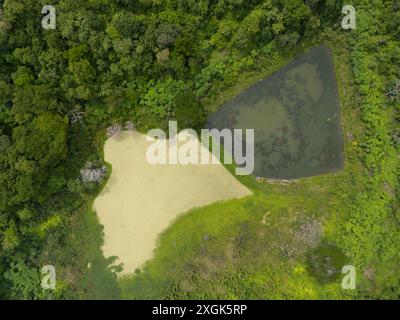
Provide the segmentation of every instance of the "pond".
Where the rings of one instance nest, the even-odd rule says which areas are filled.
[[[344,254],[340,248],[333,244],[323,240],[316,248],[310,251],[307,255],[306,264],[306,268],[310,275],[316,278],[317,281],[321,283],[329,283],[337,281],[341,278],[342,274],[341,272],[343,267],[349,263],[347,258]]]
[[[255,165],[254,174],[257,176],[276,179],[291,179],[312,176],[339,170],[343,167],[343,140],[340,121],[340,113],[335,71],[330,49],[324,46],[318,46],[305,53],[272,75],[254,85],[223,105],[213,114],[208,118],[207,129],[255,129]]]

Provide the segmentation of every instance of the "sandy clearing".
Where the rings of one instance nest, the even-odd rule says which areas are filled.
[[[135,132],[123,132],[119,136],[108,139],[104,147],[105,160],[112,165],[112,175],[103,190],[94,202],[94,208],[104,229],[105,237],[102,249],[105,257],[118,256],[118,262],[124,263],[124,270],[121,275],[131,273],[152,257],[153,251],[156,246],[157,237],[175,220],[177,216],[195,207],[203,206],[217,201],[244,197],[252,192],[237,181],[221,164],[151,165],[146,160],[146,150],[151,143],[146,141],[146,135]],[[193,143],[200,144],[196,139]],[[202,152],[208,152],[202,147]]]

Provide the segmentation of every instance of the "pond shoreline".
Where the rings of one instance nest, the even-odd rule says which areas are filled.
[[[310,49],[267,77],[253,85],[222,105],[217,111],[209,116],[207,122],[207,128],[220,130],[227,129],[238,129],[242,130],[251,129],[255,130],[255,168],[254,172],[256,176],[281,180],[287,180],[320,175],[338,171],[344,168],[344,149],[337,81],[332,52],[326,45],[319,45]]]

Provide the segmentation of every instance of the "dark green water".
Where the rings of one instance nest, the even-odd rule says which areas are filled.
[[[342,274],[341,273],[342,268],[346,265],[348,260],[340,248],[333,244],[329,243],[323,240],[320,245],[307,254],[307,259],[306,268],[310,275],[314,277],[321,283],[328,283],[336,281],[340,279]]]
[[[343,165],[343,141],[340,123],[340,115],[335,72],[330,51],[326,46],[318,46],[299,57],[274,74],[254,85],[220,107],[220,109],[209,117],[207,127],[221,129],[225,128],[234,129],[255,129],[255,175],[268,178],[296,178],[316,175],[339,170]]]

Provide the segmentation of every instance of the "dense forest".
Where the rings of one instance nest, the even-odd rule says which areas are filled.
[[[104,164],[102,150],[107,127],[114,123],[131,121],[139,131],[166,126],[169,120],[176,119],[181,127],[203,128],[207,114],[242,86],[250,84],[256,76],[269,74],[315,44],[325,43],[333,48],[339,81],[345,78],[340,91],[345,134],[351,132],[346,141],[346,168],[342,176],[328,181],[330,204],[324,220],[325,232],[355,265],[364,271],[363,292],[353,298],[400,298],[400,164],[400,97],[387,94],[400,80],[400,0],[358,0],[353,3],[357,13],[357,30],[341,30],[342,1],[322,0],[53,0],[57,15],[56,30],[42,29],[42,8],[49,0],[0,0],[0,297],[7,299],[119,298],[120,292],[116,274],[120,268],[101,255],[102,229],[90,204],[103,185],[81,180],[81,170],[89,162],[100,169]],[[183,287],[174,280],[163,283],[164,289],[155,289],[151,280],[144,277],[132,284],[147,293],[153,288],[157,293],[133,297],[193,297],[173,293]],[[42,290],[40,268],[48,263],[57,267],[57,290]],[[274,298],[252,286],[240,298]],[[258,271],[240,266],[234,272],[248,276]],[[317,297],[330,298],[329,289],[320,289],[325,292]],[[222,283],[226,283],[227,275],[217,274]],[[200,298],[210,297],[205,286]],[[244,256],[258,255],[249,248]],[[303,297],[294,293],[285,297]],[[292,290],[302,290],[300,284]]]

